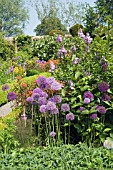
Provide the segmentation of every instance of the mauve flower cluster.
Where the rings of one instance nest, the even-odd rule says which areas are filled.
[[[76,50],[75,44],[72,48],[71,46],[71,51],[73,54]]]
[[[53,132],[50,132],[49,136],[54,137],[56,136],[56,132],[52,131]]]
[[[14,92],[9,92],[7,95],[8,102],[9,101],[11,101],[16,99],[17,97],[16,93]]]
[[[51,77],[47,78],[43,76],[40,76],[36,81],[39,87],[37,87],[34,89],[32,94],[30,98],[29,96],[26,100],[28,103],[35,104],[39,105],[39,111],[42,113],[46,112],[50,112],[50,114],[58,114],[59,112],[58,107],[57,109],[57,104],[60,104],[62,100],[60,96],[56,94],[56,91],[61,90],[62,86],[61,84],[56,81],[54,77]],[[50,97],[49,91],[52,91],[53,89],[53,94],[55,90],[55,95],[54,95]]]
[[[59,33],[56,39],[56,42],[62,42],[62,37]]]
[[[64,54],[64,56],[67,52],[65,48],[64,47],[63,45],[62,48],[57,52],[60,54]]]
[[[66,116],[66,120],[74,120],[74,114],[72,113],[68,113]]]
[[[99,106],[99,104],[96,108],[97,111],[101,114],[105,114],[106,112],[106,108],[103,106]]]
[[[83,98],[84,97],[85,98],[89,98],[90,100],[94,99],[94,98],[93,94],[89,91],[88,91],[84,92]]]
[[[80,59],[79,58],[75,58],[73,61],[73,62],[75,65],[79,63],[80,61]]]
[[[2,84],[2,91],[5,91],[10,89],[10,86],[8,84],[4,84],[3,86]]]
[[[97,113],[94,113],[90,115],[90,119],[94,120],[95,119],[97,118]]]
[[[109,86],[108,82],[103,82],[105,81],[101,82],[98,84],[98,89],[102,92],[107,92],[108,88],[109,90]]]
[[[104,94],[102,97],[103,102],[104,101],[106,101],[110,102],[110,96],[108,94]]]
[[[50,68],[49,72],[54,72],[56,68],[55,64],[51,61],[50,64]]]
[[[90,33],[86,33],[86,36],[84,35],[82,30],[81,27],[78,33],[78,34],[81,38],[85,40],[86,44],[91,44],[92,40],[92,39],[89,34]]]

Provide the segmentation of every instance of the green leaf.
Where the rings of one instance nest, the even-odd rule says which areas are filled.
[[[80,113],[82,114],[89,114],[89,110],[85,110]]]
[[[82,88],[81,89],[82,92],[88,90],[89,86],[87,85],[86,85]]]
[[[76,97],[72,97],[71,99],[71,103],[72,102],[76,103],[75,99],[76,101]]]
[[[62,96],[65,96],[65,90],[63,88],[61,92]]]
[[[70,124],[66,123],[65,122],[64,127],[69,126],[69,125]]]
[[[77,71],[75,74],[75,79],[78,79],[80,77],[81,73],[82,72]]]
[[[106,130],[105,128],[103,132],[107,132],[111,131],[111,128],[106,128]]]
[[[72,108],[76,108],[77,106],[81,106],[83,104],[79,103],[76,103],[78,104],[74,103],[76,104],[72,105]]]

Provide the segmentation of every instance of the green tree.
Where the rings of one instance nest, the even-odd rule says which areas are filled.
[[[64,33],[68,33],[67,29],[65,27],[58,18],[54,17],[46,17],[42,20],[41,24],[37,25],[37,26],[34,31],[35,31],[37,36],[40,35],[49,35],[49,32],[52,30],[60,30]]]
[[[28,19],[28,15],[27,10],[25,6],[25,1],[23,0],[0,0],[0,31],[3,31],[5,34],[5,36],[11,36],[19,34],[17,33],[22,33],[22,31],[25,26],[25,24]]]
[[[47,1],[41,0],[35,0],[35,7],[37,14],[39,20],[42,21],[44,17],[48,16],[56,18],[59,18],[66,27],[68,28],[73,25],[79,23],[77,24],[82,24],[82,19],[85,14],[85,11],[87,7],[87,4],[82,3],[78,3],[74,0],[67,0],[63,1],[63,3],[62,4],[62,0],[45,0]]]
[[[95,29],[99,27],[100,26],[106,26],[110,25],[108,24],[113,25],[113,0],[98,0],[95,2],[95,6],[94,7],[90,7],[90,6],[87,8],[85,18],[84,16],[85,26],[88,33],[89,31],[92,35],[94,33]]]

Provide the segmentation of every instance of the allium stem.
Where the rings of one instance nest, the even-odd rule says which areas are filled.
[[[70,144],[70,122],[69,120],[69,125],[68,138],[68,144]]]

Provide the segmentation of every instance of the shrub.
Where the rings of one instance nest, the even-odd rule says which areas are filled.
[[[64,34],[61,30],[51,30],[49,33],[49,35],[53,36],[55,34],[65,35]]]
[[[74,37],[74,36],[78,36],[78,32],[81,27],[83,30],[83,26],[79,24],[77,24],[73,26],[69,29],[70,34]]]

